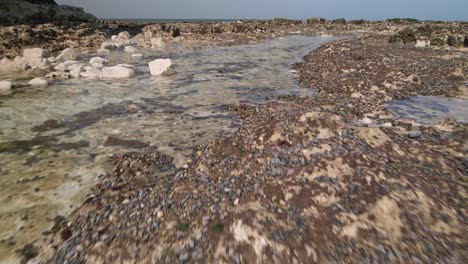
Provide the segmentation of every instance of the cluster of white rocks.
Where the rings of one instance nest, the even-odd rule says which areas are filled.
[[[0,61],[0,72],[17,72],[24,71],[28,69],[36,69],[50,71],[45,76],[32,79],[28,84],[32,86],[41,87],[48,87],[48,79],[88,78],[91,79],[106,79],[129,78],[135,75],[135,69],[133,65],[125,64],[120,64],[113,66],[105,66],[111,62],[101,57],[93,57],[87,62],[79,60],[80,53],[73,48],[67,48],[60,53],[57,57],[49,56],[46,50],[39,48],[32,48],[23,50],[23,56],[19,56],[12,60],[5,58]],[[103,42],[100,48],[97,52],[98,55],[110,53],[111,50],[115,50],[123,48],[123,52],[127,53],[134,59],[143,59],[144,55],[133,45],[139,44],[130,35],[128,32],[124,31],[114,36],[109,40]],[[163,74],[169,70],[172,65],[171,59],[158,59],[153,61],[149,62],[149,68],[152,76],[158,76]],[[0,81],[0,95],[8,95],[12,93],[13,82],[8,80]],[[155,40],[152,46],[156,47],[160,47],[164,45],[161,40]]]

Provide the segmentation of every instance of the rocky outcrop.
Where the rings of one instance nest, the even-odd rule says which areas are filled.
[[[38,23],[48,22],[56,20],[79,21],[87,22],[96,20],[96,17],[87,13],[81,8],[63,5],[59,5],[53,0],[2,0],[0,3],[0,24],[15,24]]]

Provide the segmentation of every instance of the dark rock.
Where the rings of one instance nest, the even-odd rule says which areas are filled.
[[[346,24],[346,20],[343,18],[341,18],[339,19],[334,20],[333,19],[332,24],[337,25],[344,25]]]

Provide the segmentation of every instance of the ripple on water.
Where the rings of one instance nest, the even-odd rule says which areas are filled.
[[[104,57],[111,61],[110,65],[125,63],[136,64],[137,77],[127,80],[91,80],[75,79],[53,82],[47,89],[41,90],[26,89],[10,98],[0,99],[1,114],[0,121],[0,241],[0,262],[12,257],[14,250],[32,240],[39,238],[42,232],[51,228],[54,216],[67,214],[79,204],[85,191],[95,183],[96,178],[109,169],[107,161],[109,156],[134,149],[155,148],[168,155],[190,155],[193,145],[206,143],[215,136],[234,131],[239,125],[238,117],[227,110],[226,105],[242,102],[259,103],[281,95],[296,95],[313,96],[313,90],[300,88],[290,68],[292,64],[301,60],[303,56],[332,38],[294,36],[283,39],[272,40],[256,45],[211,48],[203,51],[183,52],[170,54],[155,50],[142,50],[146,59],[138,64],[129,55],[122,52],[114,52]],[[170,57],[174,64],[174,75],[151,78],[147,62],[160,57]]]
[[[435,96],[417,96],[404,100],[397,100],[393,101],[386,106],[391,111],[397,119],[404,118],[412,119],[419,123],[427,125],[433,125],[441,121],[451,119],[463,123],[468,123],[468,100],[464,99]]]

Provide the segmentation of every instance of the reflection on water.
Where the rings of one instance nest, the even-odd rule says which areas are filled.
[[[440,121],[450,119],[464,123],[468,123],[468,100],[464,99],[433,96],[417,96],[406,100],[399,100],[393,101],[387,105],[387,108],[394,114],[396,118],[407,118],[415,120],[417,122],[427,125],[433,125]]]
[[[260,103],[280,95],[313,95],[312,90],[299,88],[290,69],[291,64],[300,60],[306,54],[331,38],[296,36],[249,46],[219,47],[203,51],[166,54],[162,51],[143,50],[146,59],[141,62],[132,61],[131,57],[121,52],[114,52],[106,57],[112,64],[129,63],[134,65],[138,75],[130,80],[87,80],[77,79],[54,82],[49,88],[42,90],[26,89],[10,98],[0,98],[0,261],[16,262],[12,252],[26,243],[41,237],[41,233],[51,228],[51,221],[55,216],[66,214],[78,206],[86,191],[107,168],[107,160],[110,155],[135,149],[154,148],[179,160],[184,160],[194,145],[208,142],[214,136],[231,132],[238,126],[237,116],[226,110],[226,105],[239,102]],[[159,57],[170,57],[174,64],[174,74],[164,77],[150,77],[147,62]]]

